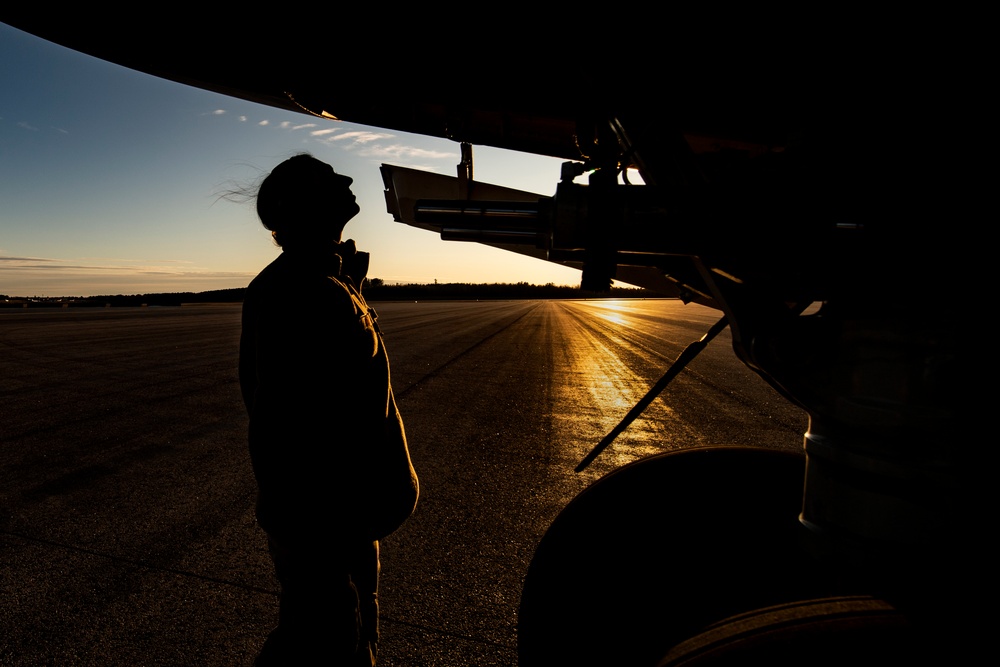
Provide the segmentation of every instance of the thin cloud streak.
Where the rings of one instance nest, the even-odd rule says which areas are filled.
[[[10,261],[11,262],[44,262],[59,261],[45,258],[31,258],[27,257],[5,256],[0,256],[0,262]],[[1,262],[0,264],[0,268],[5,268]]]
[[[247,284],[256,274],[252,271],[224,271],[187,266],[169,266],[169,264],[190,264],[182,261],[166,260],[140,265],[117,265],[110,263],[81,264],[60,260],[32,258],[3,257],[0,263],[0,274],[3,278],[3,293],[13,297],[57,297],[105,295],[119,293],[139,294],[144,293],[194,292],[232,288],[234,284]],[[126,263],[137,260],[118,260]]]
[[[235,281],[245,285],[252,279],[254,274],[183,274],[163,276],[152,274],[79,274],[68,276],[64,274],[52,275],[41,273],[32,273],[14,282],[7,280],[3,289],[7,295],[14,298],[55,297],[90,297],[103,295],[199,292],[220,289],[232,289]]]
[[[455,160],[460,158],[459,153],[432,150],[401,144],[386,145],[375,143],[396,137],[394,133],[365,130],[345,130],[341,127],[321,127],[315,123],[294,124],[286,120],[277,124],[276,128],[290,131],[309,130],[309,135],[322,144],[329,146],[336,146],[346,151],[353,151],[357,148],[357,155],[370,158],[402,161],[407,160]],[[435,172],[437,168],[429,164],[411,165],[412,168]],[[272,122],[266,119],[256,123],[259,127],[271,126]],[[241,116],[237,119],[241,122],[246,122],[246,116]],[[223,114],[225,110],[218,110],[212,113]]]
[[[330,138],[328,141],[335,142],[343,141],[351,138],[355,144],[365,144],[382,139],[389,139],[396,135],[388,133],[380,133],[365,131],[350,131]]]
[[[97,272],[119,275],[157,275],[214,277],[235,276],[241,277],[249,274],[245,272],[221,271],[194,267],[190,261],[165,259],[152,261],[141,260],[115,259],[92,263],[82,263],[78,260],[74,261],[64,259],[13,257],[0,257],[0,271],[9,272],[22,271],[26,272],[43,271],[51,274],[82,272],[90,273]]]
[[[409,169],[434,173],[445,173],[442,169],[442,165],[436,165],[413,163],[408,163],[404,166]],[[447,168],[453,170],[453,165],[446,165]]]
[[[359,151],[359,155],[366,157],[371,157],[391,159],[415,158],[434,159],[455,159],[460,157],[458,153],[428,150],[415,147],[398,144],[388,146],[376,145]]]

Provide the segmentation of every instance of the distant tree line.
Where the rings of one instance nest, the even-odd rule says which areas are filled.
[[[386,284],[381,278],[367,279],[362,290],[366,300],[372,301],[469,300],[550,299],[607,298],[657,298],[663,295],[643,288],[615,287],[606,292],[586,292],[577,287],[551,284],[536,285],[525,282],[481,284],[470,283]],[[215,303],[242,302],[246,289],[238,288],[194,292],[159,293],[124,295],[105,295],[85,297],[55,297],[23,298],[0,295],[0,307],[111,307],[178,306],[184,303]]]
[[[492,300],[519,299],[571,299],[605,297],[638,298],[663,296],[647,289],[614,287],[608,292],[586,292],[577,287],[553,284],[537,285],[525,282],[511,283],[445,283],[423,284],[384,284],[376,279],[362,289],[365,299],[371,301],[421,300]]]

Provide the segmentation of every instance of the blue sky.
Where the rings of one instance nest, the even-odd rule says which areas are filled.
[[[441,241],[437,235],[395,223],[385,209],[379,165],[385,162],[453,175],[460,156],[458,143],[291,113],[157,79],[59,47],[0,23],[0,294],[23,296],[75,296],[209,290],[243,286],[279,252],[249,206],[218,200],[217,193],[234,183],[247,185],[289,155],[306,150],[352,177],[362,213],[349,224],[345,235],[372,254],[370,275],[391,282],[515,282],[578,284],[578,271],[474,244]],[[475,146],[476,179],[547,195],[554,194],[559,172],[559,160]]]

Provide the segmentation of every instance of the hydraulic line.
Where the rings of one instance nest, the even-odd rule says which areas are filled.
[[[715,323],[704,336],[688,345],[671,365],[665,374],[627,414],[618,425],[593,448],[575,468],[575,472],[581,472],[593,462],[649,405],[683,369],[690,362],[703,350],[712,339],[725,329],[728,324],[725,316]]]

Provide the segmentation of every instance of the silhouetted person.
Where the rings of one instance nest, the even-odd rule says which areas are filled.
[[[255,198],[258,215],[283,252],[250,283],[244,301],[239,366],[241,390],[250,417],[249,450],[258,485],[257,520],[268,536],[269,549],[281,587],[279,621],[257,658],[256,665],[374,665],[377,646],[379,541],[403,523],[417,503],[417,479],[409,459],[402,423],[391,391],[388,362],[375,314],[360,295],[369,255],[356,252],[353,240],[340,243],[345,224],[360,211],[350,187],[352,180],[309,155],[297,155],[278,165],[262,182]]]

